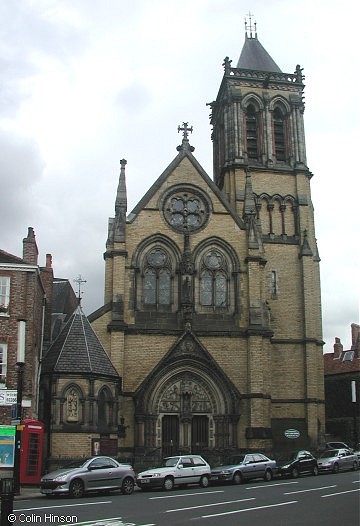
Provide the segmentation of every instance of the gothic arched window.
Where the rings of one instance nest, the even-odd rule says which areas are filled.
[[[284,116],[282,112],[279,108],[275,108],[273,115],[274,142],[275,154],[276,160],[280,161],[284,161],[286,159],[285,142],[285,121]]]
[[[246,111],[246,143],[248,158],[251,159],[258,159],[259,154],[258,153],[258,122],[255,108],[253,104],[249,104]]]
[[[101,389],[98,395],[98,425],[100,428],[104,428],[108,426],[111,422],[111,413],[110,409],[111,401],[111,394],[106,387]]]
[[[66,421],[71,422],[79,422],[79,394],[77,390],[73,386],[66,392],[65,403],[65,407]]]
[[[143,300],[145,305],[157,307],[162,306],[167,306],[171,304],[171,263],[167,253],[161,248],[157,247],[152,249],[147,253],[144,261],[143,274]]]
[[[212,249],[206,252],[201,261],[200,278],[200,304],[204,306],[221,307],[228,307],[228,274],[226,261],[220,250]]]

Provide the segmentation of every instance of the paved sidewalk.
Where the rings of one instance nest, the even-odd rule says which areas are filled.
[[[40,492],[40,490],[38,486],[27,485],[25,486],[21,486],[19,495],[15,495],[14,497],[14,501],[23,500],[34,498],[44,497]]]

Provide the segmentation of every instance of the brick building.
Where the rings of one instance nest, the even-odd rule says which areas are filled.
[[[46,266],[42,267],[38,265],[38,249],[33,228],[29,227],[27,236],[23,241],[23,257],[21,258],[0,250],[0,379],[0,390],[1,394],[0,411],[0,419],[2,424],[11,424],[11,405],[16,402],[17,377],[18,319],[25,320],[26,324],[25,341],[25,359],[23,389],[23,418],[38,418],[38,402],[39,366],[44,344],[50,341],[51,333],[51,310],[53,271],[51,264],[51,255],[46,255]]]
[[[307,165],[303,117],[304,107],[304,89],[302,69],[297,65],[294,73],[283,73],[264,48],[250,27],[236,68],[227,57],[224,62],[224,75],[215,101],[211,105],[214,174],[212,180],[197,161],[189,141],[190,127],[186,122],[178,129],[184,135],[176,156],[127,217],[126,161],[122,159],[114,215],[110,220],[105,255],[105,282],[104,305],[88,318],[122,380],[119,413],[123,425],[118,443],[120,453],[130,452],[138,460],[177,451],[201,452],[209,457],[212,453],[247,448],[267,450],[317,446],[324,438],[324,390],[319,262],[310,187],[311,173]]]
[[[340,339],[335,337],[334,352],[324,354],[325,397],[326,433],[346,442],[350,445],[358,442],[360,438],[360,421],[359,417],[360,401],[360,328],[358,324],[351,323],[351,339],[352,343],[350,349],[344,350]],[[355,401],[354,399],[353,385],[355,388]]]
[[[40,384],[40,370],[42,358],[53,340],[77,307],[78,301],[68,280],[64,279],[54,278],[51,254],[46,254],[46,265],[43,267],[38,265],[38,249],[33,228],[29,227],[27,236],[23,240],[23,254],[21,258],[0,249],[0,425],[9,425],[14,421],[12,408],[17,401],[18,382],[20,381],[18,359],[19,320],[25,320],[25,362],[22,368],[22,409],[17,419],[33,419],[43,421],[43,412],[41,407]]]

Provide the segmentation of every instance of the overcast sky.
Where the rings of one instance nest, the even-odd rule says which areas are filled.
[[[190,141],[195,148],[194,155],[212,178],[212,149],[208,102],[215,100],[222,78],[224,57],[228,55],[236,66],[244,41],[244,18],[250,8],[256,21],[259,40],[282,70],[291,74],[299,63],[305,75],[305,123],[308,165],[313,174],[312,195],[315,208],[316,232],[321,260],[322,300],[325,351],[331,352],[335,336],[340,337],[346,349],[350,347],[350,323],[359,323],[359,172],[355,169],[359,146],[359,79],[356,1],[314,0],[253,0],[249,3],[234,0],[0,0],[0,248],[22,257],[22,241],[29,225],[34,228],[39,250],[39,265],[45,265],[45,253],[52,253],[55,276],[74,280],[80,273],[87,282],[83,287],[83,308],[87,315],[103,304],[105,247],[108,218],[114,216],[114,205],[121,158],[127,159],[128,213],[177,154],[176,146],[182,142],[176,126],[187,120],[194,128]]]

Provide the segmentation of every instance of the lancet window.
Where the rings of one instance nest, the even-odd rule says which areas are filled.
[[[276,160],[281,161],[285,161],[286,157],[285,129],[285,121],[284,116],[281,110],[277,106],[273,113],[273,120],[274,140],[275,154]]]
[[[258,159],[259,154],[258,141],[259,143],[258,134],[258,118],[256,112],[255,106],[252,104],[248,104],[246,112],[246,142],[248,158],[251,159]]]
[[[211,249],[205,253],[201,260],[200,279],[200,304],[204,306],[221,307],[228,307],[228,270],[226,260],[221,252],[216,249]]]
[[[143,272],[143,300],[145,305],[153,307],[171,305],[171,261],[166,251],[163,248],[157,247],[150,250],[145,256]]]

